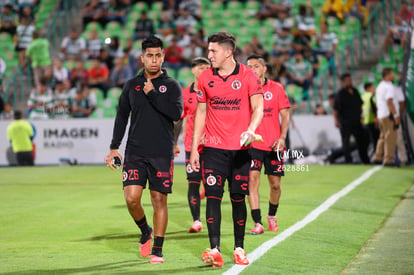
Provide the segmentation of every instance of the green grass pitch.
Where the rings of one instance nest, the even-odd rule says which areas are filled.
[[[141,257],[138,250],[139,231],[127,211],[123,196],[120,170],[113,171],[103,166],[76,166],[21,168],[0,168],[0,274],[193,274],[197,273],[220,274],[232,266],[233,236],[232,232],[231,207],[227,191],[222,202],[222,254],[225,263],[223,269],[214,269],[201,262],[201,254],[209,245],[206,224],[203,232],[195,234],[186,233],[192,222],[187,203],[187,185],[184,165],[175,165],[173,193],[168,197],[169,221],[164,244],[164,264],[150,265],[149,260]],[[379,228],[414,180],[413,168],[383,168],[334,205],[316,220],[268,251],[264,256],[246,268],[243,274],[339,274],[353,259],[367,241]],[[279,232],[266,232],[260,236],[245,236],[245,248],[248,253],[300,220],[329,197],[357,178],[372,166],[309,166],[307,171],[290,172],[282,179],[282,195],[278,212]],[[261,193],[261,206],[265,224],[269,188],[265,176],[262,176]],[[152,208],[147,189],[142,197],[148,221],[152,224]],[[249,207],[246,233],[253,227]],[[205,215],[205,199],[201,209],[202,219]]]

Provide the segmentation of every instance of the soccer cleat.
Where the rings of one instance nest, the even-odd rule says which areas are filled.
[[[141,239],[139,245],[141,256],[145,258],[149,256],[151,252],[151,245],[153,232],[151,228],[151,233],[149,234],[142,234],[141,237]],[[148,235],[149,235],[149,239],[148,236]]]
[[[203,183],[201,183],[200,197],[200,201],[201,200],[205,198],[205,188]]]
[[[233,253],[234,259],[236,264],[241,265],[248,265],[249,263],[249,261],[246,256],[244,249],[240,247],[237,247],[234,251],[234,255]]]
[[[215,268],[218,267],[222,267],[224,264],[223,259],[220,252],[219,252],[217,248],[211,249],[208,248],[202,255],[202,259],[204,263],[211,265]]]
[[[150,259],[150,263],[153,264],[159,263],[163,263],[164,261],[163,257],[160,257],[155,255],[151,255]]]
[[[268,227],[269,225],[268,230],[271,231],[278,231],[279,228],[278,228],[276,216],[269,216],[268,214],[267,218],[268,222]]]
[[[199,220],[195,220],[197,221],[194,221],[192,225],[189,229],[188,232],[190,233],[194,233],[199,232],[203,230],[202,225],[202,224]]]
[[[258,223],[256,223],[255,226],[255,228],[249,232],[252,235],[256,235],[263,234],[264,232],[264,228],[262,224]]]

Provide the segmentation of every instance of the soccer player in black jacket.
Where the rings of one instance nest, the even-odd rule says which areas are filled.
[[[163,263],[162,247],[168,220],[167,194],[172,192],[173,164],[174,128],[173,123],[180,119],[183,109],[182,91],[178,82],[169,76],[165,70],[161,69],[164,58],[163,43],[159,38],[152,36],[143,40],[141,60],[144,65],[144,70],[126,83],[120,96],[109,153],[105,159],[106,164],[112,169],[116,168],[112,161],[116,158],[122,159],[118,149],[124,136],[129,117],[130,123],[122,175],[124,194],[129,212],[142,233],[140,241],[140,252],[143,257],[150,256],[150,263]],[[154,213],[153,221],[154,230],[148,225],[141,201],[142,193],[148,179]],[[154,243],[151,250],[151,243],[154,234]]]

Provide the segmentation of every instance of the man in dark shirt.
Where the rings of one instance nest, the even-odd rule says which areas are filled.
[[[144,70],[138,75],[127,82],[120,96],[109,153],[105,159],[106,164],[114,170],[113,160],[117,158],[122,159],[118,149],[124,136],[129,116],[130,124],[123,168],[123,184],[125,197],[129,212],[142,233],[140,241],[140,252],[143,257],[147,257],[151,254],[150,263],[163,263],[162,247],[168,219],[167,196],[172,190],[174,131],[173,122],[180,119],[183,109],[183,102],[181,89],[179,83],[167,75],[167,71],[160,69],[164,60],[163,43],[159,38],[152,36],[143,40],[141,60],[144,65]],[[141,200],[143,190],[146,186],[148,180],[154,212],[154,231],[147,223]],[[151,241],[154,232],[154,244],[151,251]]]
[[[350,146],[350,137],[353,135],[358,146],[359,155],[363,163],[368,164],[369,160],[367,153],[368,142],[367,144],[367,135],[363,128],[361,123],[362,107],[362,101],[358,91],[352,84],[352,79],[350,73],[346,73],[341,76],[342,87],[338,92],[335,99],[334,108],[335,126],[340,129],[343,149],[346,163],[352,163],[352,160]]]

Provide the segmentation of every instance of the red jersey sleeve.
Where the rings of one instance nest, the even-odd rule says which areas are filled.
[[[200,102],[206,103],[207,99],[206,98],[206,88],[205,84],[207,75],[208,75],[210,70],[206,70],[201,73],[201,74],[198,81],[197,92],[197,101]]]

